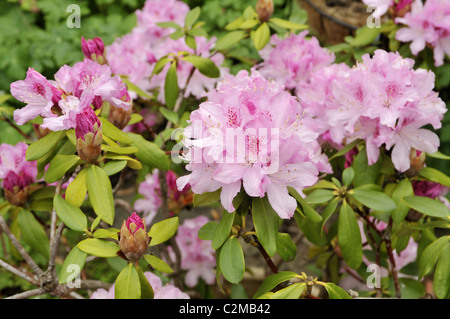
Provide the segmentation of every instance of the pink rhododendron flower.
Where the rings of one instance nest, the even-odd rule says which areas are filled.
[[[187,219],[179,226],[175,239],[180,250],[181,254],[181,269],[186,270],[185,282],[188,287],[195,287],[201,277],[209,286],[215,282],[216,274],[215,268],[216,266],[215,251],[213,250],[209,241],[202,240],[198,238],[198,230],[210,220],[205,216],[198,216],[198,217]]]
[[[412,149],[428,153],[433,153],[437,151],[439,144],[439,138],[435,133],[422,127],[430,125],[435,129],[441,128],[441,121],[446,110],[445,104],[433,90],[434,86],[434,73],[421,69],[413,70],[414,61],[410,59],[404,59],[397,53],[376,50],[372,58],[367,54],[363,56],[362,61],[349,71],[348,75],[333,83],[332,94],[333,98],[327,105],[326,113],[328,117],[327,123],[332,127],[337,127],[337,133],[342,134],[340,128],[345,127],[344,136],[348,142],[358,138],[365,139],[369,165],[375,163],[379,157],[380,147],[384,145],[387,150],[392,150],[392,160],[395,167],[399,172],[404,172],[410,168],[410,153]],[[333,140],[338,140],[343,137],[340,135]]]
[[[26,161],[26,151],[29,146],[21,141],[14,146],[5,143],[0,145],[0,179],[4,179],[10,171],[21,175],[26,175],[32,178],[34,182],[37,174],[37,165],[36,161]]]
[[[248,195],[255,197],[263,197],[267,195],[270,203],[281,218],[291,218],[297,205],[295,199],[289,195],[287,186],[291,186],[301,193],[302,189],[316,183],[319,171],[331,171],[327,158],[322,155],[317,139],[318,135],[317,122],[311,118],[303,117],[303,109],[294,97],[284,90],[284,86],[274,81],[269,81],[253,70],[251,75],[246,71],[241,71],[235,76],[228,75],[218,85],[217,89],[209,92],[208,101],[201,104],[199,108],[191,113],[190,124],[185,130],[185,145],[190,149],[185,158],[189,162],[186,167],[192,173],[177,180],[179,190],[189,183],[194,193],[211,192],[221,188],[221,201],[225,209],[231,212],[235,210],[232,201],[242,187]]]
[[[145,276],[151,285],[154,292],[154,299],[190,299],[189,295],[183,292],[175,286],[169,283],[162,285],[161,279],[156,275],[150,272],[144,272]],[[90,299],[115,299],[115,283],[107,290],[102,288],[98,289],[91,294]]]
[[[445,54],[450,55],[450,2],[445,0],[428,0],[424,3],[420,0],[416,0],[411,7],[411,12],[409,12],[403,17],[396,18],[396,23],[406,25],[397,31],[396,35],[396,39],[402,42],[411,42],[410,46],[411,52],[415,55],[424,50],[427,45],[433,48],[435,66],[441,66],[444,62]]]
[[[267,78],[276,80],[290,90],[296,90],[298,85],[309,81],[313,71],[318,70],[329,65],[334,62],[334,54],[326,49],[321,47],[317,38],[313,37],[309,39],[306,38],[308,31],[303,31],[297,35],[293,33],[282,40],[277,34],[272,35],[270,43],[264,49],[259,52],[264,61],[258,68],[261,74]]]

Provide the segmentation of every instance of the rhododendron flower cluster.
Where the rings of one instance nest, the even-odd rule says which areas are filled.
[[[411,12],[409,12],[403,17],[396,18],[396,23],[406,25],[396,32],[396,39],[402,42],[411,42],[410,46],[411,52],[415,55],[424,50],[427,45],[433,49],[435,66],[442,66],[446,54],[450,56],[450,2],[446,0],[427,0],[424,4],[421,0],[417,0],[412,5]]]
[[[396,13],[406,9],[413,1],[414,0],[363,0],[363,4],[364,2],[370,9],[375,10],[372,12],[372,16],[376,18],[380,18],[383,15],[388,12],[389,9],[392,9],[393,12]]]
[[[11,83],[11,94],[20,101],[25,102],[26,106],[14,112],[14,120],[21,125],[39,116],[43,117],[42,127],[54,131],[76,128],[76,116],[91,105],[97,108],[101,107],[103,102],[108,102],[111,106],[126,109],[131,109],[132,105],[125,85],[119,76],[113,76],[110,67],[106,65],[101,65],[89,59],[75,63],[72,67],[65,65],[60,68],[54,76],[54,80],[48,80],[34,69],[30,68],[27,73],[26,79]]]
[[[298,93],[298,87],[304,83],[308,83],[313,72],[321,69],[333,63],[335,58],[333,53],[321,47],[317,38],[313,37],[307,38],[308,32],[307,30],[297,34],[291,34],[285,38],[280,38],[277,34],[272,35],[270,43],[264,49],[259,52],[263,60],[258,69],[261,74],[266,77],[277,81],[283,85],[289,90],[293,90]]]
[[[371,165],[378,160],[381,146],[392,151],[391,155],[394,166],[399,172],[404,172],[410,168],[410,154],[412,150],[430,153],[436,152],[439,145],[439,138],[435,133],[422,127],[429,124],[435,129],[441,128],[441,121],[446,110],[445,104],[433,90],[435,77],[433,73],[422,69],[413,70],[414,60],[403,58],[397,53],[376,50],[372,58],[369,54],[364,55],[361,63],[357,63],[355,67],[341,74],[338,78],[333,80],[329,96],[326,102],[326,122],[331,127],[329,131],[331,140],[337,143],[350,142],[357,138],[365,140],[369,164]]]
[[[186,157],[189,162],[186,167],[192,173],[177,180],[179,190],[189,184],[194,192],[199,194],[216,191],[221,188],[221,201],[226,210],[230,212],[234,211],[233,200],[242,187],[249,196],[260,197],[267,195],[270,203],[281,218],[291,218],[297,205],[295,199],[289,195],[287,186],[291,186],[301,193],[303,188],[313,185],[317,181],[319,171],[331,171],[326,157],[321,154],[320,146],[317,142],[318,133],[317,122],[311,118],[304,117],[302,108],[295,98],[287,92],[283,86],[276,82],[267,80],[254,69],[250,75],[247,71],[241,71],[235,76],[226,76],[224,80],[218,84],[218,88],[208,93],[208,101],[200,104],[199,109],[191,113],[190,124],[185,131],[185,145],[190,149]]]
[[[173,39],[168,36],[175,30],[171,28],[164,28],[156,24],[160,22],[173,22],[183,26],[185,14],[189,11],[189,7],[184,2],[173,0],[168,1],[162,0],[147,0],[143,9],[136,12],[137,20],[137,25],[131,32],[118,39],[106,48],[107,60],[114,73],[128,76],[129,80],[144,90],[157,92],[157,99],[164,104],[164,83],[169,64],[164,69],[161,73],[152,75],[153,70],[157,61],[168,54],[176,54],[181,51],[194,54],[194,50],[186,45],[184,38]],[[180,60],[177,66],[178,84],[180,88],[185,88],[185,97],[192,95],[198,98],[204,97],[206,91],[214,87],[216,80],[209,78],[195,70],[186,89],[185,87],[193,67],[190,63]],[[215,37],[208,41],[205,37],[195,37],[196,47],[195,54],[204,57],[209,57],[215,42]],[[210,58],[217,66],[221,66],[225,57],[219,53]],[[227,70],[220,67],[221,73],[225,74]]]

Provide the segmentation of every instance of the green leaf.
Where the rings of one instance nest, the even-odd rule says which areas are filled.
[[[172,217],[159,222],[154,224],[151,228],[148,234],[151,238],[150,245],[151,246],[157,245],[166,241],[172,237],[176,232],[178,228],[179,222],[178,217]]]
[[[80,250],[88,254],[99,257],[106,258],[116,257],[119,250],[120,250],[119,245],[113,242],[106,240],[95,238],[88,238],[78,243],[77,246]]]
[[[244,256],[241,245],[237,238],[231,237],[225,242],[220,251],[220,266],[222,273],[226,279],[231,283],[238,284],[243,278],[245,270],[245,263]]]
[[[84,267],[86,261],[87,255],[86,253],[82,251],[76,246],[72,248],[72,249],[65,259],[60,271],[58,280],[59,284],[65,284],[68,280],[76,278]]]
[[[105,239],[109,238],[113,239],[118,240],[118,234],[120,231],[119,229],[113,228],[106,229],[100,228],[95,231],[92,236],[94,237],[92,238]],[[91,227],[91,231],[95,228],[93,224]]]
[[[32,213],[25,209],[21,209],[18,214],[17,218],[22,237],[25,242],[34,250],[39,253],[47,259],[49,258],[49,240],[43,228],[33,215]]]
[[[115,141],[127,144],[131,144],[133,142],[127,134],[118,128],[106,119],[102,117],[99,117],[100,122],[101,120],[102,126],[102,131],[103,135],[108,137]]]
[[[66,190],[65,196],[65,200],[70,204],[77,207],[81,207],[86,197],[87,191],[86,179],[87,173],[87,169],[84,169],[79,172],[75,178],[68,186]]]
[[[264,294],[270,291],[281,283],[298,277],[298,276],[295,272],[289,271],[280,271],[279,273],[272,275],[264,279],[264,280],[258,289],[255,293],[253,297],[253,299],[257,299],[258,298]]]
[[[197,44],[194,36],[193,36],[189,34],[188,33],[185,37],[185,42],[187,46],[195,50],[197,48]]]
[[[328,202],[323,211],[322,216],[323,219],[321,225],[321,235],[322,239],[325,234],[324,233],[324,228],[325,224],[332,215],[336,210],[338,204],[340,200],[340,198],[339,197],[335,197],[330,201]]]
[[[126,160],[113,160],[108,162],[102,167],[105,172],[108,176],[111,176],[116,174],[124,169],[127,165],[128,161]]]
[[[165,22],[159,22],[155,24],[163,28],[173,28],[177,30],[181,30],[182,28],[181,26],[172,21],[169,21]]]
[[[278,18],[272,18],[268,21],[271,23],[272,23],[277,26],[285,29],[296,30],[308,29],[308,25],[300,24],[290,21]]]
[[[306,287],[306,283],[302,282],[300,283],[295,283],[285,288],[279,290],[270,296],[270,299],[299,299],[301,295]]]
[[[160,149],[155,143],[145,140],[141,135],[132,133],[128,133],[130,137],[133,141],[132,145],[138,148],[138,151],[135,155],[142,163],[147,165],[151,168],[156,168],[160,170],[165,171],[169,170],[170,165],[168,157],[163,150]]]
[[[441,159],[446,160],[450,160],[450,156],[447,155],[442,153],[443,152],[437,151],[434,153],[426,153],[427,157]]]
[[[242,40],[247,37],[247,33],[245,31],[241,30],[237,30],[229,33],[224,36],[217,41],[214,48],[219,51],[225,50],[230,48],[241,41]]]
[[[207,223],[200,228],[198,232],[198,237],[203,240],[211,240],[211,242],[213,238],[219,223],[215,222],[216,221],[212,221]]]
[[[353,185],[356,187],[366,184],[376,184],[376,182],[380,173],[381,167],[381,160],[379,160],[375,163],[371,165],[368,165],[368,161],[366,149],[364,147],[355,157],[352,166],[355,172],[355,175],[353,181]]]
[[[259,241],[270,257],[274,255],[276,251],[276,242],[278,230],[279,217],[268,201],[267,197],[262,198],[254,198],[252,204],[252,214],[253,222],[256,232]]]
[[[185,27],[189,27],[193,25],[198,19],[200,15],[201,11],[201,8],[197,6],[186,14],[184,24],[185,22]]]
[[[101,168],[97,166],[93,165],[88,168],[87,171],[86,183],[89,196],[89,200],[95,212],[102,220],[111,225],[113,224],[115,216],[114,200],[113,196],[111,183],[109,178],[105,171]]]
[[[174,108],[176,102],[178,98],[179,92],[178,82],[177,69],[177,62],[173,61],[166,75],[164,87],[165,101],[167,107],[171,109]]]
[[[55,132],[50,132],[45,136],[34,142],[27,148],[26,153],[26,160],[29,161],[37,160],[51,152],[57,147],[58,143],[65,135],[65,131],[59,131]]]
[[[448,294],[450,287],[450,245],[448,242],[442,250],[439,256],[436,267],[433,279],[433,288],[436,295],[440,299],[445,299]]]
[[[434,168],[430,167],[424,167],[420,170],[419,175],[427,179],[427,180],[435,182],[441,184],[445,186],[450,187],[450,177],[448,176],[444,173]]]
[[[342,149],[337,152],[332,156],[328,159],[331,161],[333,159],[344,155],[358,145],[364,141],[360,139],[356,139],[342,148]]]
[[[229,23],[225,26],[225,30],[229,31],[233,31],[234,30],[239,29],[240,25],[244,22],[244,18],[241,16]]]
[[[145,260],[149,263],[149,265],[153,267],[155,269],[164,273],[173,273],[173,269],[165,262],[159,258],[155,257],[157,256],[149,255],[144,255]]]
[[[427,246],[424,250],[420,258],[419,263],[419,271],[418,278],[421,279],[426,275],[432,271],[441,253],[446,246],[450,240],[450,236],[442,236],[437,239]]]
[[[407,196],[403,198],[403,199],[409,207],[413,208],[417,211],[429,216],[447,219],[450,219],[450,210],[442,202],[437,199],[433,199],[428,197],[422,196]]]
[[[134,263],[128,263],[119,274],[115,282],[115,299],[141,299],[141,288],[140,279],[137,271],[133,264]]]
[[[350,295],[342,288],[335,284],[330,282],[326,283],[322,282],[320,284],[325,287],[325,288],[328,293],[330,299],[352,299]]]
[[[163,107],[160,107],[159,110],[164,117],[169,121],[175,124],[177,124],[179,120],[178,115],[177,113],[173,111]]]
[[[392,198],[396,204],[397,208],[391,212],[394,223],[399,223],[404,220],[410,210],[410,208],[403,199],[405,197],[414,195],[414,191],[410,180],[405,178],[400,181],[397,185],[392,194]]]
[[[143,272],[142,269],[138,267],[137,270],[136,268],[138,274],[140,286],[140,299],[153,299],[154,297],[154,291],[147,278]]]
[[[159,74],[164,68],[164,66],[168,63],[172,61],[172,58],[168,56],[163,56],[165,57],[160,58],[155,64],[153,69],[152,76],[155,74]]]
[[[380,28],[371,28],[367,26],[363,26],[363,27],[358,28],[356,32],[356,36],[353,38],[349,37],[348,43],[355,47],[359,46],[363,46],[371,44],[377,37],[380,33]]]
[[[44,178],[45,182],[50,184],[55,182],[64,177],[65,174],[69,171],[75,166],[77,166],[82,162],[79,156],[75,155],[56,155],[51,161],[46,173],[45,172]]]
[[[263,22],[256,30],[257,31],[252,31],[251,36],[252,39],[255,46],[256,50],[262,50],[270,40],[270,29],[267,23]]]
[[[106,153],[104,157],[108,159],[111,159],[115,161],[126,161],[126,165],[131,168],[137,170],[143,169],[142,168],[142,163],[137,160],[126,155],[118,155],[111,153]],[[106,171],[105,173],[109,176],[109,175]]]
[[[118,154],[128,155],[131,154],[135,153],[139,150],[135,147],[125,147],[102,145],[102,151]]]
[[[291,261],[294,259],[297,253],[297,247],[288,233],[278,233],[277,236],[276,247],[278,255],[286,262]]]
[[[146,99],[151,99],[152,97],[152,95],[151,95],[139,87],[135,84],[130,81],[124,76],[120,78],[122,79],[122,80],[126,85],[128,90],[134,92],[139,96]]]
[[[233,213],[229,213],[225,211],[224,211],[220,222],[219,223],[212,239],[212,248],[215,250],[222,246],[222,245],[227,239],[230,235],[231,230],[233,225],[235,215],[234,211]]]
[[[193,201],[193,205],[196,207],[209,206],[216,203],[220,200],[220,195],[221,191],[220,189],[218,190],[213,192],[209,192],[201,194],[194,194]]]
[[[340,249],[342,253],[343,258],[350,268],[356,269],[359,267],[362,261],[362,241],[360,231],[355,214],[352,208],[348,205],[346,201],[344,200],[342,205],[340,211],[338,222],[338,238]]]
[[[332,199],[335,195],[334,195],[333,191],[325,189],[316,189],[307,196],[304,200],[307,204],[320,204],[325,203]]]
[[[371,190],[362,188],[356,188],[352,190],[352,196],[359,202],[365,206],[377,211],[386,212],[390,212],[396,209],[396,205],[394,201],[387,195],[385,193]]]
[[[322,221],[322,216],[315,211],[311,206],[310,207],[308,203],[305,198],[304,200],[301,196],[294,188],[288,186],[288,190],[291,195],[299,202],[302,207],[302,211],[308,219],[314,223],[318,223],[318,222]],[[318,191],[321,193],[326,192],[326,196],[328,197],[330,192],[332,195],[332,191],[327,190],[323,189],[318,189],[313,191],[313,193]],[[331,195],[330,199],[333,197]],[[323,200],[323,196],[321,196],[322,198]]]
[[[70,204],[65,200],[57,193],[54,198],[53,204],[56,212],[58,216],[65,225],[69,228],[75,231],[85,232],[87,229],[87,218],[85,214],[81,210],[81,209],[77,207]]]
[[[241,29],[251,29],[256,26],[259,22],[259,20],[257,19],[250,19],[242,22],[239,27]]]
[[[189,55],[182,58],[182,60],[183,60],[190,63],[196,67],[199,71],[199,72],[208,77],[213,78],[218,78],[220,75],[220,71],[218,67],[216,65],[211,59],[194,55]]]
[[[350,186],[352,182],[355,175],[354,169],[352,167],[348,167],[343,171],[342,178],[343,184],[348,187],[349,186]]]

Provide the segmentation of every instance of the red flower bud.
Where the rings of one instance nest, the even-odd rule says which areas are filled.
[[[28,199],[29,185],[33,183],[33,179],[27,175],[23,174],[19,175],[12,171],[11,170],[3,180],[3,185],[5,192],[5,197],[12,205],[17,206],[24,206]]]
[[[255,8],[259,19],[264,22],[267,22],[270,18],[273,13],[274,9],[274,5],[272,0],[258,0]]]
[[[119,243],[121,255],[126,259],[133,262],[141,258],[146,251],[149,245],[150,239],[146,230],[145,221],[146,220],[142,219],[134,212],[126,221],[123,221],[119,235]]]

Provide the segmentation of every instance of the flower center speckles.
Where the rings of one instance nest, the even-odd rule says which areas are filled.
[[[401,93],[400,88],[398,84],[394,82],[389,82],[386,88],[386,93],[388,100],[392,100],[396,98],[401,95]]]
[[[240,118],[239,120],[238,110],[235,108],[231,107],[229,108],[228,109],[228,125],[231,127],[236,127],[240,126],[241,122]]]
[[[354,92],[354,96],[358,101],[362,102],[364,97],[364,93],[361,86],[359,84],[356,88],[356,90]]]
[[[34,92],[39,95],[44,96],[45,96],[45,88],[43,84],[39,83],[33,83],[33,92]]]

